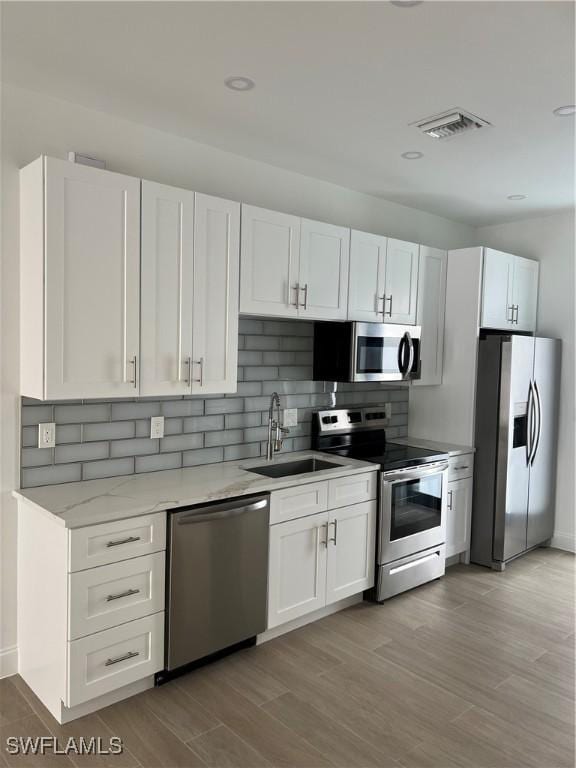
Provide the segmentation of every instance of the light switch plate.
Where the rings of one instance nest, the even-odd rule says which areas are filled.
[[[164,416],[157,416],[155,417],[151,417],[151,423],[150,438],[153,439],[164,438]]]
[[[52,422],[50,423],[40,423],[38,426],[38,448],[55,448],[55,434],[56,424]]]
[[[283,414],[283,426],[288,428],[297,426],[297,411],[296,407],[291,409],[284,409]]]

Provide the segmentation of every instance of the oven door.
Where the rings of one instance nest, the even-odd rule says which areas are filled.
[[[382,484],[378,554],[378,564],[384,564],[444,543],[445,537],[447,498],[447,462],[438,462],[431,466],[382,474]]]
[[[406,381],[420,377],[420,326],[404,326],[373,323],[353,323],[353,341],[351,349],[351,372],[353,381]]]

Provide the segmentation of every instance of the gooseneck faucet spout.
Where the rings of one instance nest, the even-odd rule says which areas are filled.
[[[271,396],[268,421],[268,431],[267,450],[266,457],[268,461],[272,460],[274,453],[281,450],[283,443],[283,435],[287,434],[289,430],[280,426],[280,397],[276,391]],[[276,407],[276,419],[274,419],[274,407]]]

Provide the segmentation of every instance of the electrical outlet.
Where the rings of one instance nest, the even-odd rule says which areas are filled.
[[[155,417],[151,417],[151,423],[150,438],[153,439],[164,438],[164,416],[157,416]]]
[[[56,424],[52,422],[53,423],[40,423],[38,426],[38,448],[55,448],[55,436]]]
[[[296,407],[291,409],[284,409],[283,414],[283,426],[287,428],[292,427],[296,427],[298,422],[297,421],[297,411]]]

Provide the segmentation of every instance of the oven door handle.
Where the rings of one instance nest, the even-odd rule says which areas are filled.
[[[392,485],[400,483],[405,481],[419,479],[446,472],[449,466],[448,462],[443,462],[428,469],[419,469],[412,471],[405,471],[394,473],[389,475],[383,474],[382,477],[382,482],[386,484]]]

